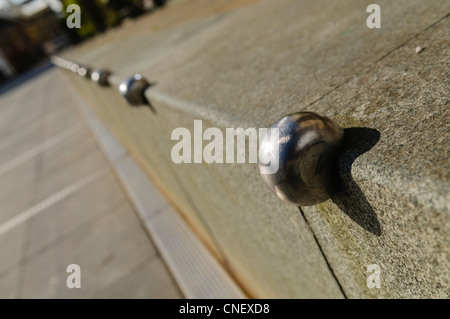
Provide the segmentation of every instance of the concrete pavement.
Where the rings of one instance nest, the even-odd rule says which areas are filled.
[[[0,90],[0,298],[178,298],[183,297],[136,214],[132,205],[78,110],[76,104],[57,71],[45,65],[39,70]],[[81,289],[69,289],[65,283],[70,274],[65,271],[69,264],[78,264],[81,270]]]

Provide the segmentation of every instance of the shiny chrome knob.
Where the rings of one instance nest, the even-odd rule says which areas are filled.
[[[137,106],[141,105],[148,104],[147,100],[144,93],[146,89],[150,86],[149,82],[143,78],[140,74],[137,74],[127,79],[120,84],[119,88],[119,92],[127,101],[130,105]]]
[[[74,72],[72,73],[77,73],[78,75],[78,69],[79,71],[80,67],[79,65],[75,63],[69,62],[68,66],[70,71]]]
[[[103,87],[105,87],[109,86],[109,77],[111,74],[111,72],[107,70],[95,70],[91,75],[91,80],[96,83]]]
[[[83,66],[79,66],[78,70],[77,71],[78,75],[87,79],[90,79],[91,77],[91,69],[89,67]]]
[[[328,118],[312,112],[298,112],[286,116],[274,124],[261,141],[259,153],[259,165],[261,174],[265,183],[274,194],[281,199],[292,203],[298,206],[314,205],[329,199],[337,189],[338,181],[336,152],[341,144],[343,137],[343,130],[335,122]],[[277,171],[267,172],[268,166],[277,163]]]

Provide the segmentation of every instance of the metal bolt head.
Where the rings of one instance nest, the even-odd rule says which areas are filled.
[[[79,66],[78,70],[77,71],[78,75],[87,79],[90,79],[91,77],[91,69],[89,67],[83,66]]]
[[[141,105],[148,104],[148,102],[144,94],[145,90],[150,86],[149,82],[143,78],[140,74],[137,74],[125,80],[120,84],[119,89],[119,93],[126,99],[129,104],[133,106],[137,106]]]
[[[91,80],[96,83],[103,87],[105,87],[109,86],[109,81],[108,79],[111,73],[110,71],[106,70],[95,70],[91,75]]]
[[[78,71],[80,68],[80,66],[74,63],[69,62],[68,66],[71,71],[75,73],[78,73]]]
[[[276,128],[280,131],[278,138],[271,138],[268,133],[262,139],[259,154],[259,165],[261,174],[265,183],[274,194],[281,199],[299,206],[306,206],[318,204],[330,198],[336,190],[338,185],[336,152],[341,144],[343,137],[343,130],[335,122],[328,118],[312,112],[297,112],[286,116],[274,124],[271,128]],[[264,174],[262,169],[268,165],[269,161],[278,161],[278,170],[272,174]],[[273,152],[276,148],[279,152]]]

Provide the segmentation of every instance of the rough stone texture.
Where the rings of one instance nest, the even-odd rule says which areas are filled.
[[[311,106],[315,110],[329,114],[344,126],[370,127],[373,131],[366,129],[347,129],[348,143],[351,147],[341,159],[340,168],[344,183],[344,190],[330,201],[317,206],[304,208],[306,215],[323,246],[324,250],[348,296],[355,297],[363,296],[405,298],[431,297],[449,298],[449,283],[450,195],[450,152],[448,146],[450,135],[449,87],[450,49],[450,19],[446,18],[341,87]],[[369,264],[379,264],[382,272],[382,290],[368,289],[365,284],[367,274],[366,269]],[[427,49],[417,56],[414,48],[419,44]],[[372,146],[373,148],[358,156]]]
[[[159,32],[152,32],[149,22],[132,24],[117,32],[113,31],[65,54],[66,58],[99,67],[109,67],[119,77],[124,78],[139,72],[155,83],[154,90],[192,103],[209,115],[210,119],[232,126],[245,125],[267,126],[288,113],[305,107],[348,79],[356,72],[360,72],[445,15],[450,9],[447,1],[379,1],[382,11],[382,29],[368,29],[366,25],[366,6],[372,2],[355,0],[342,2],[281,0],[277,1],[267,1],[231,12],[219,14],[197,21]]]
[[[203,237],[212,244],[234,274],[257,297],[339,297],[340,292],[315,242],[313,232],[347,297],[448,297],[449,198],[448,103],[449,36],[448,1],[377,1],[382,9],[382,28],[370,30],[366,25],[368,1],[268,1],[158,32],[149,32],[150,19],[108,34],[65,54],[66,58],[100,67],[106,66],[114,71],[116,79],[139,72],[155,83],[146,93],[154,109],[126,107],[115,92],[110,91],[100,94],[82,79],[76,79],[103,117],[168,193],[174,192],[172,197]],[[175,165],[170,161],[170,134],[175,127],[192,128],[194,119],[203,119],[204,127],[267,127],[286,114],[301,110],[320,112],[333,118],[346,129],[346,143],[339,165],[344,187],[333,199],[317,206],[299,209],[279,201],[263,186],[256,165],[217,165],[197,164]],[[382,288],[369,290],[366,284],[368,264],[379,264],[382,272]],[[105,98],[111,101],[107,111],[99,107]],[[419,45],[425,49],[418,55],[414,50]]]

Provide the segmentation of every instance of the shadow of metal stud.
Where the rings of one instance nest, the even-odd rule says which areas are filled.
[[[125,80],[120,84],[119,89],[120,94],[125,98],[130,105],[135,106],[143,105],[148,104],[148,102],[144,94],[145,90],[150,86],[149,82],[143,78],[140,74],[137,74]]]
[[[109,82],[109,77],[111,73],[110,71],[106,70],[95,70],[91,75],[91,80],[99,85],[103,87],[106,87],[110,85]]]
[[[265,183],[274,194],[281,199],[299,206],[306,206],[318,204],[330,198],[336,191],[338,186],[337,161],[337,151],[343,140],[343,130],[335,122],[328,118],[312,112],[297,112],[284,117],[274,124],[261,141],[259,152],[259,164],[260,172]]]

